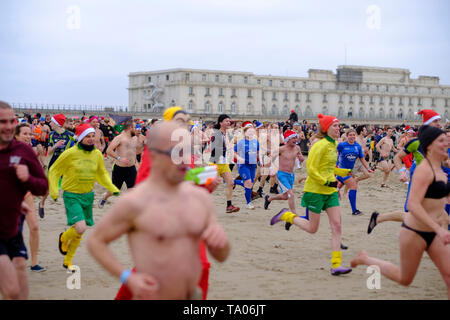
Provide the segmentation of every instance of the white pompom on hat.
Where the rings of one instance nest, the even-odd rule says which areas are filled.
[[[285,143],[289,141],[291,139],[296,138],[298,137],[297,133],[291,130],[286,130],[284,133],[284,141]]]
[[[62,127],[64,124],[66,120],[66,118],[64,114],[55,114],[51,119],[51,121],[57,125],[57,126]]]
[[[80,142],[90,133],[95,133],[95,130],[91,125],[87,124],[81,124],[76,127],[75,132],[76,136],[78,137],[78,141]]]
[[[441,119],[440,115],[438,113],[431,109],[424,109],[414,114],[418,115],[422,115],[423,117],[423,125],[427,125],[434,121],[434,120]]]

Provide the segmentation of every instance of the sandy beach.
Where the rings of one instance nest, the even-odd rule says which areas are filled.
[[[287,201],[273,201],[268,210],[263,210],[264,199],[254,200],[255,210],[246,210],[243,191],[238,185],[233,195],[233,204],[242,208],[237,214],[225,214],[225,188],[222,184],[213,194],[220,222],[226,230],[232,246],[231,256],[223,265],[211,259],[210,282],[208,299],[284,299],[288,300],[317,299],[447,299],[447,290],[441,275],[428,256],[424,255],[413,283],[408,287],[403,287],[381,276],[381,289],[368,290],[366,283],[369,276],[366,267],[358,267],[349,274],[337,277],[330,276],[330,265],[331,251],[330,246],[331,234],[327,216],[322,213],[319,231],[312,236],[294,226],[287,232],[283,224],[269,225],[270,218],[282,208],[288,207]],[[58,250],[58,235],[67,228],[63,201],[61,196],[56,203],[49,198],[46,203],[46,214],[44,219],[39,219],[40,243],[38,263],[47,268],[46,272],[38,273],[28,272],[30,299],[83,299],[87,300],[104,299],[113,300],[121,281],[111,276],[98,265],[89,254],[86,247],[86,240],[92,229],[88,228],[72,262],[80,267],[81,277],[81,289],[67,289],[66,282],[70,274],[62,267],[63,259]],[[387,222],[377,226],[371,234],[366,234],[371,211],[383,212],[402,209],[408,185],[399,182],[394,172],[388,180],[389,188],[381,188],[382,172],[376,171],[374,177],[360,183],[358,194],[358,208],[365,214],[353,217],[347,196],[341,202],[343,229],[343,243],[350,248],[343,251],[343,265],[348,266],[351,260],[360,250],[365,249],[369,255],[386,260],[399,266],[399,247],[398,238],[400,222]],[[123,237],[112,244],[112,250],[125,266],[133,267],[126,239]],[[118,199],[112,197],[102,210],[96,206],[105,189],[96,184],[95,195],[94,220],[98,221]],[[303,184],[296,183],[294,189],[298,212],[304,215],[304,209],[300,207]],[[29,233],[26,224],[23,233],[27,248]],[[305,173],[303,169],[297,169],[296,178]],[[109,159],[106,166],[110,170],[111,165]],[[270,191],[267,183],[264,192]],[[238,175],[235,168],[233,174]]]

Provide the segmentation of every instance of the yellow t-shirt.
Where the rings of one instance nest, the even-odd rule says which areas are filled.
[[[58,179],[63,176],[61,188],[65,191],[76,193],[87,193],[92,191],[96,181],[114,194],[119,193],[118,189],[113,183],[105,167],[102,154],[99,150],[95,148],[91,151],[84,151],[79,144],[63,152],[50,168],[48,176],[49,186],[49,194],[55,201],[58,197]]]
[[[306,168],[308,176],[304,185],[304,192],[309,192],[328,195],[337,192],[337,188],[324,185],[328,182],[332,182],[336,181],[334,171],[337,161],[337,142],[329,137],[327,136],[316,143],[310,149],[306,163]]]

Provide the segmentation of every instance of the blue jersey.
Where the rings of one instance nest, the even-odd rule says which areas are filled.
[[[52,131],[49,135],[49,146],[54,147],[57,142],[61,140],[65,143],[59,147],[55,148],[52,157],[49,162],[48,168],[52,167],[51,166],[64,151],[70,148],[75,145],[75,140],[74,133],[71,132],[67,130],[66,129],[63,133],[59,134],[55,131]]]
[[[245,164],[257,164],[257,157],[259,149],[259,142],[255,139],[252,140],[242,139],[235,145],[234,150],[234,151],[238,153],[239,157],[245,159]]]
[[[353,144],[348,143],[348,141],[337,144],[337,150],[339,154],[337,164],[339,168],[352,169],[353,169],[354,166],[357,159],[358,158],[363,158],[364,156],[361,146],[356,142]]]
[[[445,167],[447,166],[442,166],[443,171],[447,174],[448,178],[448,181],[450,181],[450,168]],[[450,157],[450,148],[448,148],[447,153],[448,151],[449,159]]]

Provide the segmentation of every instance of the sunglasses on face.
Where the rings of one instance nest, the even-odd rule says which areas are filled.
[[[174,148],[173,146],[172,148],[171,148],[167,150],[163,150],[156,148],[148,148],[149,151],[152,151],[161,154],[171,157],[172,157],[172,152]],[[184,154],[183,149],[180,149],[178,155],[181,157],[183,157]]]

